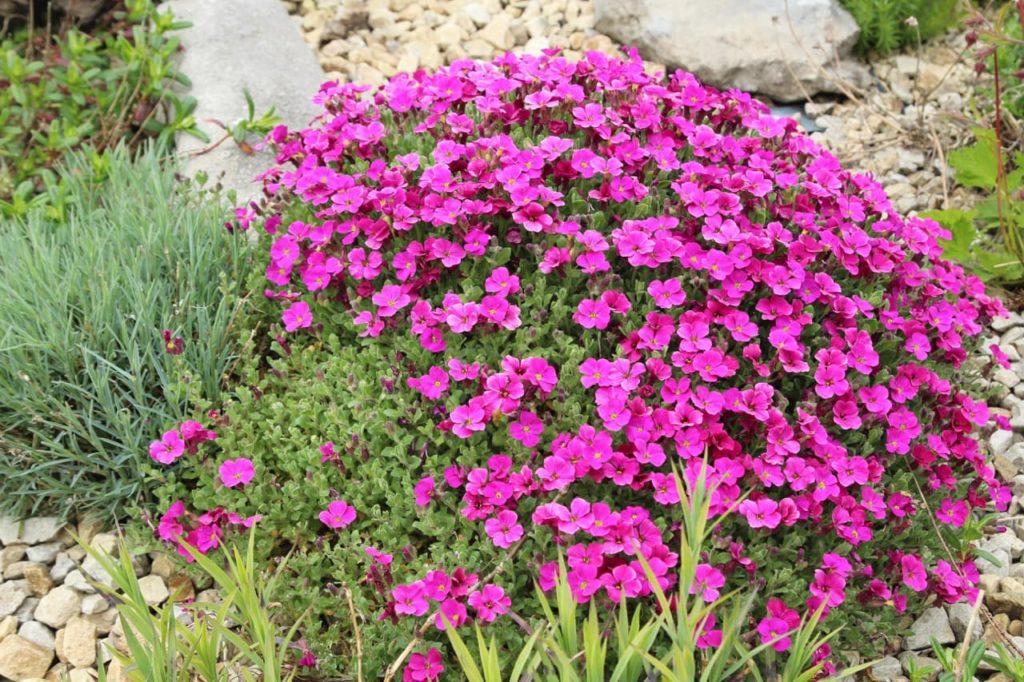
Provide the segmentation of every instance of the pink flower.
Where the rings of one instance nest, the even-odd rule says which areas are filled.
[[[585,299],[579,303],[576,312],[572,318],[581,326],[588,329],[597,329],[601,330],[606,329],[610,321],[610,310],[607,304],[600,300]]]
[[[905,585],[916,592],[923,592],[927,587],[927,573],[923,564],[919,557],[911,554],[906,554],[901,557],[900,563],[902,571],[902,580]]]
[[[544,430],[544,424],[536,415],[531,412],[520,412],[518,420],[510,423],[510,435],[521,443],[524,447],[531,448],[536,446],[540,441],[540,437]]]
[[[341,529],[352,523],[356,517],[356,510],[343,500],[335,500],[330,503],[326,509],[320,513],[319,518],[324,524],[333,529]]]
[[[255,472],[253,464],[251,460],[246,458],[238,458],[224,461],[219,467],[219,471],[221,482],[228,488],[247,485],[254,478]]]
[[[428,476],[419,481],[414,488],[415,502],[417,506],[424,506],[428,505],[433,497],[435,489],[435,482],[432,477]]]
[[[300,328],[305,328],[311,326],[312,322],[312,315],[308,304],[302,300],[294,303],[287,309],[283,313],[282,318],[287,332],[293,332]]]
[[[464,405],[456,408],[452,412],[450,417],[453,424],[452,430],[455,435],[461,438],[468,438],[475,432],[484,430],[484,421],[485,417],[483,409],[476,405]]]
[[[518,523],[518,518],[515,512],[508,510],[503,510],[494,517],[487,520],[485,524],[485,531],[496,547],[508,548],[523,536],[524,532],[523,526]]]
[[[407,585],[398,585],[392,591],[392,597],[395,603],[395,613],[402,615],[421,616],[427,613],[429,606],[422,583],[417,582]]]
[[[415,653],[410,656],[409,662],[403,673],[403,682],[432,682],[439,679],[445,668],[442,662],[442,656],[437,648],[433,647],[425,654]]]
[[[963,526],[970,514],[970,508],[968,504],[965,500],[959,500],[957,501],[947,498],[942,501],[935,516],[942,522],[953,526],[959,528]]]
[[[791,645],[791,639],[787,634],[793,630],[786,621],[781,618],[769,616],[758,622],[757,630],[761,638],[761,643],[766,644],[773,641],[772,648],[778,652],[785,652]]]
[[[690,594],[695,595],[699,595],[703,601],[710,604],[717,600],[720,595],[720,588],[724,586],[726,581],[723,573],[716,568],[708,564],[701,563],[695,567],[694,581],[690,588]]]
[[[781,521],[781,516],[778,503],[770,498],[763,498],[756,501],[748,499],[743,501],[738,508],[738,512],[746,518],[751,528],[765,528],[772,529],[777,527]]]
[[[507,613],[511,606],[511,600],[500,586],[489,583],[469,596],[468,602],[477,612],[477,618],[482,622],[493,622],[497,616]]]
[[[164,433],[160,440],[151,442],[149,449],[149,453],[152,459],[163,464],[171,464],[183,454],[185,450],[185,444],[181,439],[179,432],[175,429]]]
[[[400,285],[386,285],[380,289],[378,293],[374,294],[371,300],[378,308],[377,313],[379,317],[384,318],[393,317],[400,310],[410,304],[411,298]]]

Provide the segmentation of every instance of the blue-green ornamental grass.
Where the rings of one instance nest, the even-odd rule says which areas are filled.
[[[44,209],[5,222],[0,234],[0,509],[18,514],[46,509],[67,515],[89,511],[116,518],[146,491],[147,445],[167,422],[191,414],[199,400],[220,401],[222,381],[237,355],[237,317],[245,301],[239,293],[250,269],[250,253],[245,241],[223,229],[223,205],[176,188],[174,173],[152,149],[134,161],[124,147],[114,150],[100,173],[90,165],[89,154],[76,155],[62,176],[76,200],[62,224],[46,217]],[[171,347],[163,339],[167,329]]]

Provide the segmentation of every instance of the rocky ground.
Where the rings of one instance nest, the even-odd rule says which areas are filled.
[[[106,679],[111,682],[123,682],[127,679],[120,664],[110,654],[112,647],[127,653],[121,621],[110,599],[97,589],[96,585],[112,585],[111,577],[98,562],[74,542],[72,532],[95,550],[109,554],[115,551],[117,539],[113,534],[101,533],[95,524],[64,525],[54,518],[32,518],[21,525],[8,518],[0,518],[0,680],[22,682],[90,682],[98,679],[97,666],[101,661],[106,667]],[[135,556],[133,561],[144,598],[151,605],[158,606],[170,599],[190,599],[196,597],[195,586],[189,577],[177,572],[176,564],[165,554]]]
[[[581,57],[584,51],[595,50],[616,53],[617,47],[611,39],[594,31],[594,8],[589,0],[387,0],[283,0],[301,26],[306,40],[316,51],[327,77],[363,83],[378,84],[399,72],[432,69],[459,59],[471,58],[488,60],[507,51],[523,51],[536,54],[549,47],[561,47],[569,57]]]

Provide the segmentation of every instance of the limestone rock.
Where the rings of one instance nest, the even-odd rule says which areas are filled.
[[[968,603],[959,603],[947,606],[946,608],[949,619],[950,625],[958,642],[963,642],[972,616],[973,609]],[[975,620],[972,635],[972,639],[977,639],[981,637],[983,631],[983,627],[980,614]]]
[[[35,611],[35,619],[52,627],[57,628],[64,627],[72,617],[79,615],[82,597],[77,591],[70,587],[63,585],[53,590],[41,599]]]
[[[69,621],[64,631],[62,646],[64,655],[69,663],[76,668],[85,668],[93,665],[96,661],[97,635],[96,627],[93,623],[82,618],[75,617]]]
[[[27,587],[24,581],[11,581],[0,584],[0,617],[8,616],[16,613],[18,609],[28,596]]]
[[[0,551],[0,576],[11,566],[21,561],[25,556],[27,548],[25,545],[16,544],[5,547]]]
[[[90,583],[78,568],[69,572],[63,582],[64,585],[70,587],[83,594],[94,594],[98,590]]]
[[[512,48],[515,42],[510,29],[510,20],[508,14],[499,14],[477,33],[478,37],[486,41],[499,50],[508,50]]]
[[[67,552],[59,552],[55,559],[53,567],[50,570],[50,577],[56,583],[62,583],[71,571],[75,569],[76,565]]]
[[[41,597],[49,592],[53,588],[54,584],[49,574],[48,568],[43,564],[31,562],[27,562],[27,565],[23,568],[23,573],[29,593],[34,596]]]
[[[8,616],[0,619],[0,642],[6,637],[17,632],[18,622],[16,617],[12,616]]]
[[[941,644],[952,644],[956,640],[945,610],[939,607],[928,608],[911,626],[912,634],[905,639],[904,645],[907,650],[918,650],[930,648],[932,638],[936,639]]]
[[[104,596],[100,594],[92,594],[83,596],[81,608],[82,613],[86,615],[92,615],[104,612],[110,607],[110,604]]]
[[[149,575],[138,580],[140,590],[143,597],[147,604],[151,606],[156,606],[166,601],[170,594],[163,579],[158,576],[153,575]]]
[[[33,678],[41,678],[47,673],[54,654],[53,650],[45,648],[18,635],[10,635],[0,643],[0,677],[8,678],[17,682]]]
[[[63,525],[57,517],[37,517],[26,519],[23,523],[10,517],[0,517],[0,544],[7,545],[19,543],[29,545],[35,545],[49,542],[56,538]]]
[[[902,675],[902,664],[896,657],[888,656],[880,660],[870,668],[871,678],[880,682],[892,682],[898,677]]]
[[[22,624],[18,631],[18,635],[27,640],[35,643],[42,647],[50,649],[54,649],[54,632],[38,621],[30,621]]]
[[[628,3],[617,0],[594,0],[596,29],[622,43],[635,46],[646,59],[691,71],[703,81],[723,88],[734,87],[763,94],[784,101],[795,101],[820,91],[836,91],[836,84],[824,75],[837,56],[844,58],[850,55],[859,34],[858,25],[836,0],[634,0]]]
[[[64,545],[59,542],[51,542],[42,544],[34,545],[27,548],[26,553],[27,559],[32,562],[47,564],[52,564],[55,560],[58,554],[64,549]]]

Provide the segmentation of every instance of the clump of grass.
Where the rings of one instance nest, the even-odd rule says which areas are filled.
[[[40,210],[7,222],[0,234],[0,510],[21,514],[38,511],[121,513],[127,503],[146,492],[147,443],[171,423],[190,416],[200,399],[216,403],[237,349],[234,321],[244,303],[239,291],[252,261],[244,240],[232,236],[222,226],[223,206],[176,189],[173,170],[163,167],[155,150],[143,151],[136,160],[124,146],[113,151],[101,169],[92,165],[89,154],[74,155],[63,176],[76,201],[62,223],[54,222]],[[182,354],[168,354],[162,334],[165,329],[183,340]]]

